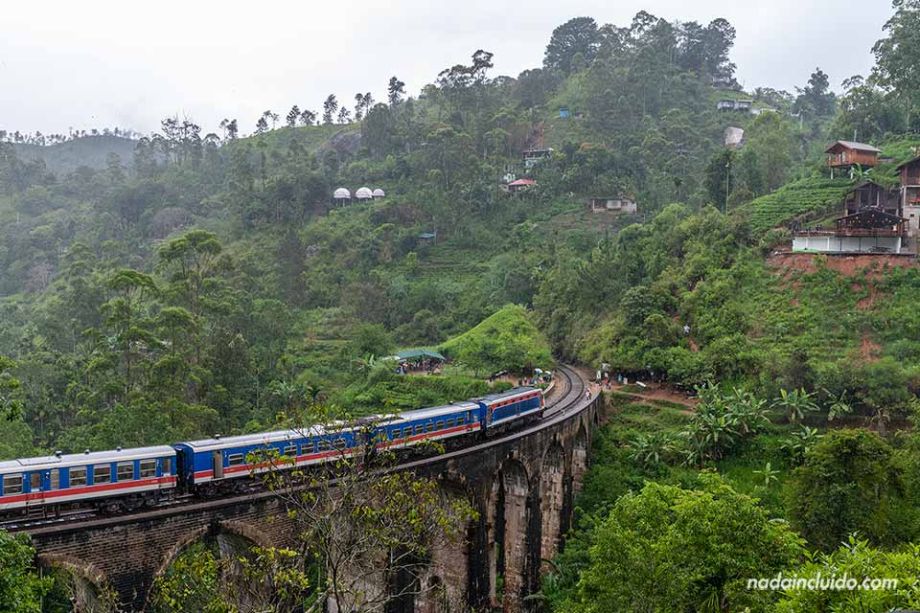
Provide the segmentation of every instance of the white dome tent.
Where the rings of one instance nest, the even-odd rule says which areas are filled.
[[[373,198],[377,199],[378,198],[382,198],[386,195],[383,189],[379,188],[377,188],[373,190],[372,194]]]
[[[347,188],[341,187],[334,191],[333,196],[334,200],[351,200],[351,193]]]
[[[357,189],[355,193],[355,197],[360,200],[372,199],[373,195],[372,191],[366,187],[362,187]]]

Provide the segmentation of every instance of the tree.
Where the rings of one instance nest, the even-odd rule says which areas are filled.
[[[803,113],[811,119],[827,117],[833,114],[836,100],[835,94],[829,90],[829,76],[817,67],[810,77],[807,85],[802,88],[796,88],[799,94],[793,106],[794,112]]]
[[[804,611],[836,611],[850,613],[866,611],[894,611],[920,608],[920,592],[917,587],[916,578],[920,572],[920,546],[911,543],[892,551],[872,548],[866,539],[851,536],[832,552],[818,555],[796,571],[796,577],[814,581],[819,585],[826,585],[829,580],[847,577],[860,582],[866,579],[884,579],[896,581],[897,585],[875,589],[791,589],[786,591],[773,610],[779,613],[798,613]]]
[[[258,134],[263,134],[268,131],[268,123],[265,117],[261,116],[257,121],[255,133]]]
[[[290,461],[273,454],[253,458],[271,462],[274,468],[264,475],[265,483],[285,504],[288,516],[295,522],[299,559],[308,561],[316,570],[316,579],[311,581],[309,598],[301,598],[306,613],[323,612],[332,600],[339,612],[355,612],[374,609],[436,588],[420,583],[419,574],[433,547],[454,544],[466,534],[464,526],[476,515],[466,501],[448,498],[440,492],[436,482],[404,471],[392,472],[381,470],[393,465],[395,458],[386,452],[360,447],[353,454],[341,449],[324,471],[291,468]],[[334,431],[339,423],[334,417],[346,417],[314,404],[307,418],[325,425],[326,431]],[[263,555],[290,556],[288,550],[271,549],[262,551]]]
[[[291,108],[285,118],[286,120],[286,125],[289,127],[294,127],[301,115],[301,112],[298,105],[294,104]]]
[[[576,56],[580,56],[581,62],[590,62],[596,55],[600,42],[599,32],[596,22],[591,17],[576,17],[555,28],[545,51],[544,68],[557,69],[565,73],[571,73]]]
[[[774,400],[773,406],[785,412],[788,419],[791,423],[801,422],[808,413],[814,412],[819,409],[811,394],[802,388],[795,389],[790,392],[785,389],[780,389],[780,397]]]
[[[712,156],[705,170],[705,186],[710,202],[720,210],[724,212],[727,207],[728,197],[733,187],[732,174],[732,169],[735,157],[734,152],[728,149],[724,149]]]
[[[316,118],[316,113],[313,111],[304,109],[301,113],[300,118],[301,125],[307,126],[315,124]]]
[[[581,571],[576,593],[560,608],[563,612],[600,613],[626,611],[692,611],[765,610],[773,596],[768,592],[747,591],[746,578],[768,576],[792,567],[802,552],[800,540],[785,524],[772,522],[755,500],[736,492],[716,475],[700,475],[700,489],[690,490],[649,482],[637,493],[629,493],[619,498],[610,513],[597,524],[586,567]]]
[[[337,121],[340,124],[345,124],[350,122],[350,112],[348,108],[343,106],[340,109],[338,114]]]
[[[405,83],[397,78],[396,76],[392,76],[388,82],[387,91],[388,96],[387,99],[390,106],[394,107],[401,101],[402,97],[405,93]]]
[[[893,0],[892,5],[895,10],[894,15],[882,26],[888,36],[876,42],[872,49],[877,61],[871,76],[882,87],[892,91],[896,96],[904,101],[908,109],[908,125],[911,125],[920,104],[920,0]]]
[[[339,107],[338,102],[334,94],[330,94],[323,103],[323,114],[322,116],[324,125],[330,125],[333,123],[333,119]]]
[[[12,535],[0,529],[0,601],[3,611],[11,613],[40,613],[42,609],[42,598],[51,588],[53,579],[49,578],[40,578],[33,566],[35,553],[27,535],[23,533]]]
[[[220,122],[219,127],[224,131],[224,140],[233,140],[237,138],[238,134],[238,123],[236,119],[225,119]]]
[[[888,544],[896,541],[899,527],[889,524],[892,510],[903,503],[898,493],[901,489],[901,475],[892,462],[892,451],[888,444],[876,434],[868,430],[831,430],[805,454],[805,463],[794,471],[787,494],[789,513],[795,527],[814,545],[825,550],[831,550],[855,531],[876,543]]]
[[[0,424],[4,421],[12,421],[21,416],[24,407],[21,398],[21,383],[17,378],[13,377],[10,371],[16,368],[16,363],[10,359],[0,355]]]
[[[276,127],[277,122],[280,118],[278,114],[270,110],[263,111],[262,117],[265,121],[265,123],[271,122],[272,130]]]

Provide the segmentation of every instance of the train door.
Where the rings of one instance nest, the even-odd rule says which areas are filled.
[[[43,492],[44,488],[43,485],[44,481],[43,476],[48,471],[32,471],[28,476],[31,495],[26,500],[26,507],[37,507],[42,505],[44,496]]]
[[[186,466],[187,462],[186,455],[182,449],[178,448],[176,450],[176,467],[177,485],[183,492],[188,486],[190,476],[188,472],[189,467]]]
[[[212,459],[213,479],[222,479],[224,475],[223,474],[223,460],[222,455],[220,451],[214,451],[212,454]]]

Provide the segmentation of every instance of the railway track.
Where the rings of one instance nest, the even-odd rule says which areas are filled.
[[[114,515],[105,515],[92,510],[80,510],[49,517],[19,518],[0,523],[0,528],[11,532],[24,531],[32,533],[52,532],[85,526],[138,520],[178,512],[208,509],[236,504],[245,500],[253,500],[277,495],[255,484],[250,490],[204,501],[189,493],[145,509]],[[589,404],[584,381],[572,367],[561,365],[557,370],[557,386],[561,383],[563,391],[559,392],[556,399],[546,407],[542,419],[531,425],[511,431],[501,436],[438,455],[404,462],[388,470],[411,470],[465,455],[480,452],[495,446],[519,439],[567,419],[571,412],[585,408]]]

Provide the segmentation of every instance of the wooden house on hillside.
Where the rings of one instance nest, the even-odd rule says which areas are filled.
[[[897,189],[889,189],[873,181],[865,181],[852,188],[846,195],[844,201],[845,215],[851,215],[868,208],[880,209],[892,215],[900,215],[899,193]]]
[[[901,164],[897,167],[900,181],[900,203],[903,215],[908,221],[908,231],[911,236],[920,236],[920,155]]]
[[[611,212],[631,214],[637,212],[637,205],[633,197],[620,196],[615,198],[589,198],[589,206],[592,212],[596,213],[603,212]]]
[[[850,168],[856,165],[867,167],[875,167],[878,163],[879,149],[871,145],[855,142],[838,140],[826,149],[827,157],[827,165],[833,170],[839,168]]]
[[[855,186],[845,195],[843,203],[843,215],[835,220],[833,229],[817,228],[806,229],[795,232],[793,238],[793,251],[816,252],[834,254],[874,253],[885,254],[902,254],[908,245],[908,219],[903,218],[898,190],[887,188],[873,181],[866,181]]]
[[[531,168],[540,162],[551,157],[553,152],[553,148],[534,148],[523,151],[522,156],[526,170]]]

